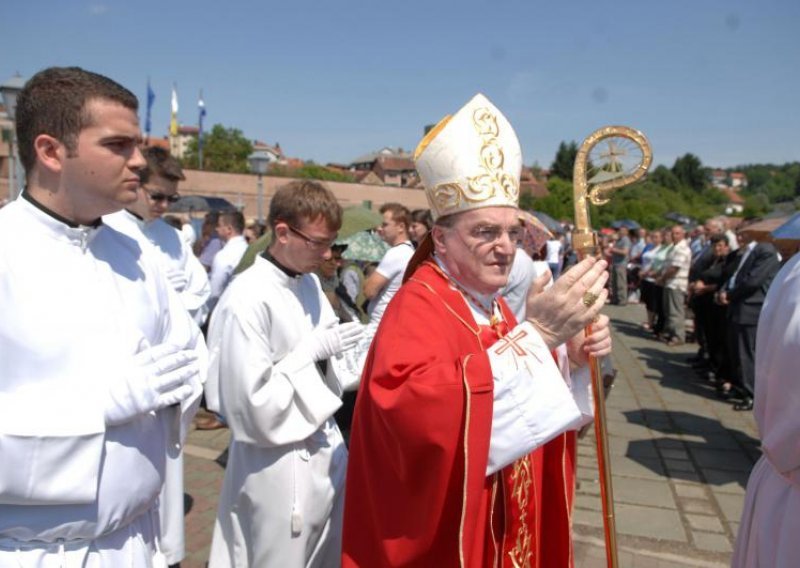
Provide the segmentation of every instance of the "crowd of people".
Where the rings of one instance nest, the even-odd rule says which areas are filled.
[[[182,443],[201,403],[211,414],[197,428],[228,427],[231,438],[210,551],[209,566],[572,566],[571,509],[574,501],[577,433],[594,419],[588,362],[611,353],[610,319],[599,312],[609,297],[618,304],[627,301],[629,274],[619,268],[639,257],[643,297],[653,315],[647,324],[673,342],[685,340],[679,308],[693,306],[704,357],[713,372],[753,399],[752,353],[757,332],[752,307],[766,292],[778,263],[773,251],[742,236],[741,255],[731,257],[712,219],[707,242],[688,243],[682,226],[672,227],[668,240],[624,233],[607,248],[611,261],[574,258],[567,233],[527,250],[518,204],[522,154],[514,129],[490,101],[480,94],[429,131],[413,156],[431,208],[412,212],[396,202],[382,205],[379,233],[390,249],[372,270],[341,259],[346,246],[337,241],[343,213],[334,195],[318,181],[292,181],[277,189],[270,202],[266,226],[247,226],[241,211],[208,215],[199,234],[165,215],[184,178],[179,162],[162,149],[141,148],[135,95],[107,77],[74,67],[45,69],[29,80],[18,99],[16,128],[27,185],[21,197],[0,209],[0,448],[0,566],[171,566],[185,557]],[[736,330],[727,344],[714,334],[720,305]],[[723,371],[722,342],[752,359]],[[270,244],[242,269],[248,247],[260,242],[266,229]],[[761,475],[771,484],[769,462]]]
[[[629,239],[627,228],[620,228],[615,239],[606,246],[618,285],[612,288],[612,303],[626,304],[629,298],[638,298],[646,309],[646,320],[641,327],[671,346],[681,346],[690,339],[698,344],[698,352],[690,361],[703,378],[716,386],[720,397],[734,401],[734,410],[749,410],[753,409],[755,343],[760,312],[771,283],[780,268],[781,257],[770,242],[756,242],[746,223],[739,224],[735,233],[727,227],[726,218],[711,218],[688,232],[684,226],[678,225],[658,231],[637,230],[634,239]],[[693,325],[687,332],[687,321]]]

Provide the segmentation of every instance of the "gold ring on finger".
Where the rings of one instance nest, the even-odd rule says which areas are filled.
[[[584,293],[582,300],[584,305],[588,308],[592,307],[595,303],[599,297],[599,296],[589,291]]]

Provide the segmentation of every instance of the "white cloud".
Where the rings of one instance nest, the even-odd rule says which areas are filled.
[[[91,4],[89,7],[89,13],[92,15],[100,15],[106,13],[109,9],[107,5],[103,4]]]

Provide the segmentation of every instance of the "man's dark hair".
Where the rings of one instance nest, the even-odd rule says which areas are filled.
[[[225,225],[230,225],[235,230],[237,234],[241,234],[244,232],[245,224],[245,220],[243,215],[240,211],[230,210],[221,212],[219,216],[219,222]]]
[[[142,183],[147,183],[152,175],[156,175],[172,181],[179,181],[185,179],[181,165],[168,151],[159,147],[151,146],[143,149],[142,153],[147,163],[147,167],[139,171],[139,175]]]
[[[31,173],[35,162],[34,140],[43,133],[52,136],[64,144],[70,157],[75,156],[79,134],[85,128],[92,125],[93,118],[86,108],[88,100],[103,99],[113,101],[136,112],[138,108],[138,100],[132,92],[107,77],[75,67],[51,67],[36,73],[25,85],[18,97],[16,111],[16,127],[20,159],[27,175]]]
[[[401,223],[405,225],[406,229],[408,229],[410,225],[410,211],[406,207],[399,203],[386,203],[380,207],[379,211],[382,215],[389,210],[392,214],[392,220],[396,223],[400,224]]]
[[[724,234],[719,234],[717,235],[712,235],[709,240],[712,246],[721,241],[728,245],[730,244],[726,235]]]
[[[284,222],[294,227],[298,227],[302,220],[313,221],[322,217],[331,231],[338,231],[342,224],[342,209],[335,197],[328,189],[316,181],[299,180],[280,187],[272,198],[268,216],[268,223],[274,233],[275,225],[279,222]]]

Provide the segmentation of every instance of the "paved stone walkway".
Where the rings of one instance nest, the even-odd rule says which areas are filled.
[[[612,319],[615,339],[614,362],[619,374],[607,404],[620,568],[728,567],[741,512],[745,487],[750,470],[759,455],[757,433],[752,413],[733,412],[730,404],[717,399],[712,388],[698,380],[685,360],[695,352],[696,345],[671,348],[652,340],[639,326],[645,311],[639,304],[622,307],[608,306],[605,311]],[[194,431],[188,437],[185,462],[187,502],[187,556],[182,568],[200,568],[206,566],[223,468],[215,461],[225,449],[229,434],[228,430]],[[579,484],[573,520],[575,536],[577,568],[600,568],[606,566],[593,434],[591,430],[579,445],[578,476]]]

